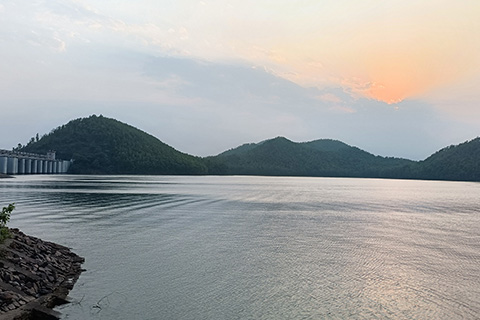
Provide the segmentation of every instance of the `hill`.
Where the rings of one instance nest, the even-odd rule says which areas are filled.
[[[450,146],[440,150],[423,161],[414,161],[403,159],[377,156],[339,141],[326,139],[297,143],[283,137],[279,137],[257,143],[248,143],[214,156],[203,158],[196,157],[182,153],[144,132],[127,124],[106,117],[93,115],[87,118],[76,119],[55,129],[41,138],[32,138],[28,144],[17,150],[44,154],[50,150],[56,150],[58,159],[75,159],[69,173],[100,174],[188,174],[300,176],[351,177],[480,181],[480,137],[455,146]]]
[[[458,145],[444,148],[435,153],[423,161],[418,163],[418,167],[415,173],[416,178],[424,179],[447,180],[480,181],[480,136],[470,141],[467,141]]]
[[[140,130],[119,121],[101,116],[93,116],[73,120],[68,123],[57,128],[37,141],[33,139],[19,151],[38,153],[45,153],[50,150],[56,150],[58,159],[74,159],[69,173],[100,174],[203,174],[208,171],[201,158],[185,154],[178,151],[150,135]]]
[[[211,173],[224,174],[276,175],[307,176],[354,177],[389,177],[399,168],[413,164],[413,161],[403,159],[379,157],[339,141],[331,140],[317,140],[298,144],[283,137],[278,137],[273,139],[264,141],[257,144],[246,144],[234,149],[229,150],[214,157],[209,157],[208,161],[216,164],[217,171],[210,169]]]

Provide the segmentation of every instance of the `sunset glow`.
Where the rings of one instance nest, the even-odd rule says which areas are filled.
[[[407,145],[411,144],[405,133],[405,124],[410,134],[424,137],[425,141],[437,141],[437,147],[479,135],[480,118],[480,2],[472,0],[461,1],[431,0],[408,2],[398,0],[276,1],[254,1],[182,0],[171,2],[147,0],[134,1],[98,0],[41,0],[34,3],[0,1],[0,45],[6,49],[0,51],[2,105],[17,104],[18,108],[4,111],[5,120],[19,116],[13,111],[27,113],[32,107],[28,98],[52,108],[51,114],[85,116],[84,110],[64,108],[65,103],[84,102],[92,112],[120,112],[113,105],[124,105],[125,110],[120,116],[130,117],[130,104],[146,113],[152,132],[176,136],[172,142],[185,145],[184,151],[201,149],[201,143],[193,143],[186,132],[172,134],[183,128],[200,126],[228,148],[232,136],[241,144],[248,138],[258,140],[283,134],[299,140],[327,136],[352,139],[352,143],[362,143],[375,140],[389,130]],[[153,119],[165,119],[165,113],[174,121],[161,129]],[[397,113],[384,113],[392,110],[408,112],[400,119]],[[215,121],[215,126],[199,121],[198,117]],[[392,144],[385,140],[378,153]],[[142,112],[134,112],[142,124]],[[432,126],[428,131],[424,128],[426,121]],[[372,142],[373,152],[377,144]]]
[[[478,37],[480,33],[480,4],[476,2],[463,2],[461,6],[444,2],[424,1],[420,4],[408,5],[395,1],[390,1],[388,6],[383,1],[372,1],[360,2],[351,1],[343,2],[346,6],[335,5],[334,17],[325,17],[328,22],[322,19],[315,21],[306,19],[311,23],[300,35],[290,38],[288,33],[280,33],[282,45],[269,51],[277,54],[271,59],[272,63],[291,67],[291,80],[311,85],[323,85],[328,82],[350,86],[355,92],[360,92],[369,97],[390,103],[413,97],[426,96],[431,90],[449,83],[453,83],[480,70],[480,47]]]

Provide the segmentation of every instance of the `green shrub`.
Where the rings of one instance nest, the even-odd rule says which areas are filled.
[[[0,213],[0,243],[3,243],[5,239],[6,239],[10,237],[10,233],[8,228],[6,224],[10,219],[11,212],[13,211],[15,207],[14,203],[10,203],[7,207],[3,207],[2,211]]]

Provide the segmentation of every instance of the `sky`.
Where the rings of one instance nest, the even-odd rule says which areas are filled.
[[[199,156],[214,155],[242,144],[283,136],[298,142],[326,138],[339,140],[377,155],[401,157],[421,160],[443,147],[473,139],[480,135],[480,0],[424,0],[420,1],[390,0],[274,0],[211,1],[163,0],[0,0],[0,149],[10,149],[20,143],[25,144],[38,133],[42,135],[73,119],[101,114],[135,126],[183,152]]]

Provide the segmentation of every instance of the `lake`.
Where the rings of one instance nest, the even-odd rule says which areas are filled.
[[[480,183],[457,182],[330,178],[179,176],[116,176],[32,175],[0,180],[0,206],[17,203],[8,226],[19,228],[27,234],[68,246],[85,259],[84,271],[71,293],[72,303],[58,308],[65,319],[468,319],[480,318]]]

